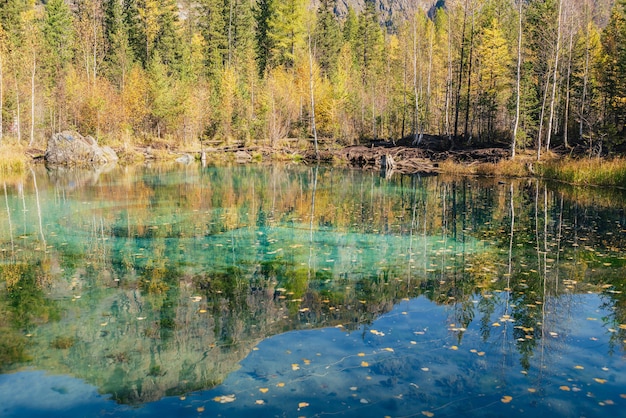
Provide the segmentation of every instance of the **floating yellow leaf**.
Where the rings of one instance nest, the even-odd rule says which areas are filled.
[[[182,395],[184,396],[180,396],[179,398],[182,402],[183,401],[186,399],[186,396]]]
[[[428,367],[424,367],[420,369],[423,371],[426,372],[430,371],[429,370],[429,368]]]
[[[285,383],[284,382],[280,382],[275,385],[278,387],[284,387],[285,385]]]
[[[600,384],[602,384],[606,383],[606,380],[604,379],[598,378],[594,378],[594,382],[595,381]]]
[[[458,350],[458,346],[454,345],[450,347],[450,349],[455,351]]]
[[[534,393],[536,392],[536,389],[534,388],[528,388],[527,390],[529,391],[527,392]]]
[[[501,323],[495,322],[491,325],[494,327],[499,327],[502,325],[500,324]]]
[[[388,348],[383,348],[384,351],[393,352],[395,351],[391,348],[387,347]]]
[[[365,355],[365,353],[361,352],[357,354],[357,356],[362,357],[366,356]]]
[[[299,364],[295,363],[291,365],[293,371],[299,370]]]
[[[303,408],[309,406],[309,403],[305,402],[300,402],[298,405],[299,408]]]
[[[260,405],[262,405],[266,402],[263,400],[257,400],[256,399],[255,404]]]
[[[430,418],[434,416],[434,413],[433,413],[429,411],[423,411],[420,413],[425,416]]]
[[[626,394],[620,394],[619,396],[624,399],[626,399]]]
[[[501,398],[501,402],[504,403],[509,403],[511,402],[513,398],[510,396],[506,395]]]
[[[577,365],[573,368],[581,370],[585,368],[584,367],[580,365]]]
[[[204,412],[205,408],[203,407],[198,407],[197,410],[197,412]]]
[[[485,352],[481,351],[482,352],[478,352],[477,355],[480,356],[484,356],[485,354]]]
[[[262,393],[266,393],[270,390],[267,388],[259,388],[259,391]]]
[[[570,391],[570,388],[568,386],[562,385],[564,386],[560,386],[559,389],[563,391]]]
[[[205,313],[208,311],[204,309],[201,309],[197,312],[201,313]]]
[[[213,398],[214,401],[220,403],[227,403],[234,402],[236,399],[235,395],[233,394],[229,395],[224,395]]]
[[[307,359],[303,359],[303,361],[305,365],[309,365],[311,362],[311,360]]]
[[[369,365],[369,363],[364,361],[361,362],[361,367],[368,367]]]

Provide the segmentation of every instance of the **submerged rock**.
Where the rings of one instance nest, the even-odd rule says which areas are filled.
[[[110,163],[118,160],[117,154],[109,146],[100,147],[94,138],[90,136],[85,137],[74,131],[64,131],[59,133],[54,134],[49,138],[44,158],[46,163],[56,165],[85,166],[101,165]]]

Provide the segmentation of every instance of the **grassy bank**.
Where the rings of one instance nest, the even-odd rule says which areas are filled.
[[[4,139],[0,145],[0,176],[5,177],[12,175],[24,173],[23,172],[27,169],[28,163],[31,159],[26,155],[27,147],[27,143],[23,141],[21,143],[17,143],[17,141],[10,139]]]
[[[622,157],[618,158],[606,159],[594,158],[574,159],[566,158],[555,161],[551,161],[538,165],[538,174],[543,178],[565,182],[570,184],[618,187],[626,188],[626,159]]]

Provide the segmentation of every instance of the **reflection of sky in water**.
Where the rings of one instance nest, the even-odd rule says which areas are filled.
[[[39,372],[25,372],[0,376],[0,412],[7,416],[237,416],[354,416],[448,416],[552,416],[556,417],[620,415],[625,402],[626,378],[622,353],[606,356],[609,332],[600,319],[608,313],[600,308],[601,300],[597,295],[571,296],[567,304],[572,316],[567,322],[551,325],[537,345],[528,370],[522,370],[512,334],[514,323],[494,327],[488,341],[483,341],[479,321],[474,321],[465,332],[459,344],[456,332],[450,331],[451,307],[436,306],[424,298],[402,301],[390,312],[382,316],[371,325],[349,333],[339,328],[287,332],[262,341],[241,363],[241,368],[230,374],[223,384],[211,390],[188,394],[184,399],[172,397],[134,408],[118,405],[98,395],[96,389],[76,379],[62,376],[49,376]],[[218,397],[233,402],[216,403]]]

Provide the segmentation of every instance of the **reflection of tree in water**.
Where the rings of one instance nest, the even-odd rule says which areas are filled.
[[[340,325],[349,331],[366,327],[404,298],[423,296],[450,309],[447,323],[459,346],[466,331],[476,320],[483,340],[516,347],[523,367],[527,369],[540,344],[546,345],[544,326],[560,323],[567,314],[567,295],[612,285],[603,292],[608,307],[616,307],[605,323],[615,330],[611,342],[622,347],[624,318],[623,273],[623,213],[566,203],[557,195],[532,182],[505,184],[458,179],[410,177],[388,180],[348,172],[341,178],[321,168],[318,175],[311,169],[257,169],[248,167],[225,170],[209,169],[187,179],[184,186],[168,178],[140,182],[135,200],[127,201],[130,187],[102,185],[89,191],[120,202],[120,209],[77,212],[62,224],[79,229],[81,239],[54,248],[47,260],[11,275],[9,264],[1,265],[7,285],[19,275],[22,288],[7,292],[1,305],[16,321],[2,320],[3,342],[42,323],[42,317],[59,320],[59,306],[65,307],[67,316],[80,312],[84,330],[69,328],[62,315],[58,324],[50,324],[32,344],[48,347],[58,337],[74,337],[73,346],[55,349],[43,366],[55,364],[93,383],[122,402],[132,403],[213,386],[222,380],[261,339],[284,331]],[[70,305],[47,298],[41,277],[56,284],[78,278],[85,294]],[[471,375],[438,381],[444,387],[470,385]],[[48,243],[58,244],[60,231],[45,231]],[[61,266],[66,272],[52,275],[44,263]],[[6,356],[8,366],[21,356]],[[375,242],[375,251],[360,247]],[[29,353],[25,344],[15,352]],[[22,257],[42,254],[23,251]],[[386,364],[388,371],[402,367]],[[35,237],[40,232],[35,218]],[[15,225],[0,227],[14,231]],[[173,200],[177,206],[163,205]]]

